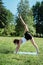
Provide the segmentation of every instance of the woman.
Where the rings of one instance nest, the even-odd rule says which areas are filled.
[[[36,49],[38,54],[39,50],[38,52],[38,47],[35,42],[33,37],[29,32],[28,28],[21,16],[20,17],[21,21],[24,26],[25,30],[24,31],[24,37],[19,40],[17,39],[14,40],[14,43],[17,44],[16,50],[16,54],[17,53],[19,49],[21,44],[24,43],[26,43],[26,41],[30,40]]]

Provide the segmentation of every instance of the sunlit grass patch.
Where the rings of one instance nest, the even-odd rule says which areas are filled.
[[[13,42],[13,39],[14,41],[15,37],[0,37],[0,65],[43,65],[43,38],[34,38],[35,40],[37,45],[38,45],[40,52],[38,56],[36,55],[24,55],[16,54],[12,53],[15,51],[16,46]],[[30,41],[27,41],[29,42],[25,42],[27,43],[23,45],[22,44],[19,50],[20,51],[28,51],[26,52],[31,51],[33,51],[31,52],[36,51],[34,47]],[[17,38],[19,38],[18,36]]]

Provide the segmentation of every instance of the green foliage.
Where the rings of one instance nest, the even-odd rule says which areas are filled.
[[[3,32],[2,35],[5,36],[15,36],[15,27],[12,23],[12,25],[9,25],[5,27]]]
[[[15,25],[16,36],[22,36],[23,34],[23,26],[19,18],[17,17],[16,21],[17,23],[16,27]]]
[[[3,3],[2,0],[0,2],[0,28],[6,27],[4,26],[7,24],[6,19],[6,15],[7,15],[4,5],[3,7]]]
[[[0,36],[2,36],[4,29],[1,29],[0,27]]]
[[[14,35],[14,26],[15,28],[14,24],[15,20],[14,18],[15,18],[13,14],[3,6],[3,4],[2,0],[0,0],[0,35],[8,35],[9,37],[10,34]],[[11,24],[12,24],[12,25],[11,26]]]
[[[40,2],[36,2],[36,3],[33,7],[33,14],[36,27],[36,33],[39,34],[43,34],[43,0],[40,4]]]
[[[6,16],[7,20],[6,21],[9,26],[9,23],[13,23],[12,24],[15,22],[14,17],[14,15],[10,12],[11,11],[6,9],[7,14],[7,18]]]

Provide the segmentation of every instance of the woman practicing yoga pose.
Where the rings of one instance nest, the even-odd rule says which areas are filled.
[[[20,14],[19,18],[20,16],[21,21],[24,26],[25,30],[24,31],[24,37],[18,40],[19,39],[15,39],[14,42],[17,46],[16,49],[16,53],[17,53],[19,49],[21,44],[24,43],[26,43],[26,41],[30,40],[36,49],[37,53],[39,52],[38,47],[34,40],[33,36],[30,34],[27,26],[21,16]]]

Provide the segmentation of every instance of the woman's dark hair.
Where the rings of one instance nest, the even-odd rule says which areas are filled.
[[[17,44],[19,43],[19,40],[18,39],[14,39],[14,43]]]

